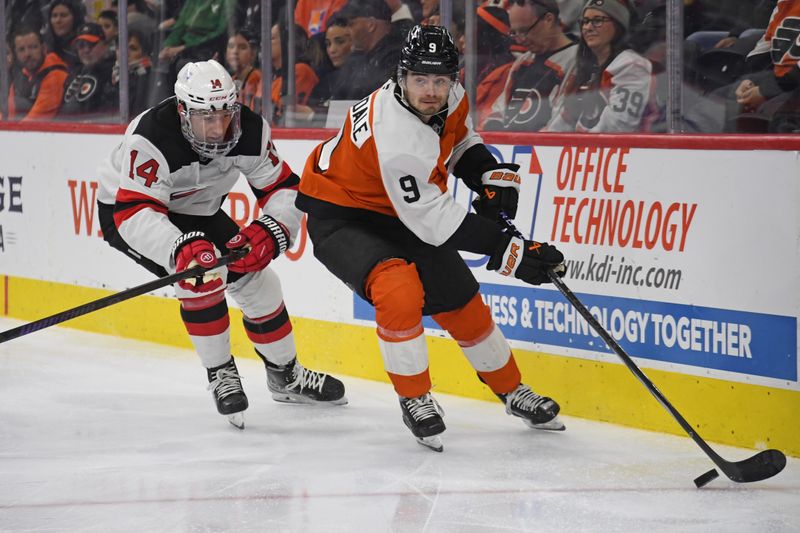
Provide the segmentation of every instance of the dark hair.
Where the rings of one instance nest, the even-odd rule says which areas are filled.
[[[300,63],[306,63],[316,71],[323,59],[322,51],[319,47],[317,41],[310,40],[304,28],[296,24],[292,24],[295,36],[295,64]],[[275,74],[281,75],[288,71],[288,33],[285,21],[285,15],[278,16],[277,26],[278,24],[281,47],[281,67]],[[283,89],[285,92],[287,84],[283,84]],[[282,9],[280,13],[285,13]]]
[[[143,55],[150,56],[152,52],[152,39],[147,38],[144,33],[139,30],[135,29],[129,29],[128,36],[129,43],[131,38],[137,38],[141,46]]]
[[[28,25],[21,25],[13,30],[9,37],[9,41],[13,49],[14,40],[18,37],[30,34],[32,33],[36,35],[41,45],[43,42],[43,38],[41,34],[38,29]]]
[[[609,17],[615,28],[615,34],[614,38],[611,42],[611,52],[605,63],[601,65],[597,63],[597,58],[586,43],[582,35],[579,41],[576,57],[575,77],[566,86],[567,92],[574,92],[578,88],[584,86],[595,86],[599,84],[601,74],[614,58],[621,52],[626,49],[630,48],[627,38],[628,34],[619,22],[614,19]]]
[[[83,3],[72,0],[55,0],[49,4],[47,23],[47,29],[45,37],[49,50],[54,52],[69,63],[77,61],[77,57],[71,49],[71,44],[79,29],[85,22],[85,8]],[[70,11],[73,16],[73,25],[69,33],[63,37],[58,37],[54,34],[50,21],[54,8],[62,4]]]
[[[249,28],[245,27],[238,30],[232,34],[232,36],[241,35],[252,47],[256,48],[260,48],[260,36],[254,31]]]
[[[72,14],[74,19],[74,29],[78,28],[84,21],[85,17],[85,8],[83,3],[72,0],[55,0],[50,3],[48,11],[48,19],[47,23],[49,26],[49,20],[55,7],[62,5],[66,7]]]
[[[329,18],[326,24],[328,28],[335,26],[340,27],[348,27],[349,24],[347,19],[339,15],[339,12],[336,12]]]
[[[112,21],[113,24],[118,27],[118,16],[116,11],[110,10],[103,10],[98,14],[97,18],[98,20],[104,18]]]
[[[534,10],[537,16],[542,16],[547,13],[553,13],[557,19],[559,16],[559,6],[552,0],[511,0],[510,4],[514,4],[521,6],[530,5]]]

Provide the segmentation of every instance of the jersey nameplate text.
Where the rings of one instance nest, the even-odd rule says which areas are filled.
[[[370,101],[370,96],[367,96],[352,106],[349,113],[352,126],[351,137],[352,142],[360,149],[366,140],[368,140],[372,135],[371,127],[369,123]]]

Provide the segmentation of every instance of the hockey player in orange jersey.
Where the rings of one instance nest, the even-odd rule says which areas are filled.
[[[456,82],[458,52],[447,29],[435,26],[417,26],[410,31],[402,49],[396,76],[351,108],[338,134],[312,151],[304,170],[296,205],[308,214],[308,229],[317,259],[375,308],[380,349],[387,372],[399,396],[403,420],[420,443],[440,452],[444,448],[439,436],[445,429],[442,410],[432,395],[422,317],[429,315],[456,340],[479,376],[506,406],[506,411],[538,429],[565,429],[557,418],[559,407],[554,400],[538,395],[523,383],[511,349],[481,298],[477,281],[459,254],[459,249],[491,256],[487,268],[537,285],[548,281],[546,269],[563,270],[563,255],[551,245],[516,238],[503,232],[497,222],[500,211],[515,216],[520,182],[517,165],[497,163],[472,128],[464,88]],[[450,171],[479,194],[474,215],[458,204],[446,188]]]

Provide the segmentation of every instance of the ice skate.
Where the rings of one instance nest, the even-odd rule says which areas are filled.
[[[265,360],[267,375],[268,388],[272,393],[273,400],[285,403],[312,404],[324,404],[343,405],[347,403],[344,384],[339,380],[325,373],[312,371],[305,368],[295,359],[283,366],[274,365]]]
[[[559,405],[551,398],[538,395],[532,391],[530,387],[524,384],[519,384],[516,389],[507,394],[497,394],[498,398],[505,404],[507,413],[522,418],[525,424],[532,428],[555,431],[565,431],[565,426],[557,416],[560,409]]]
[[[404,422],[420,444],[438,452],[443,452],[443,444],[439,435],[444,432],[446,428],[443,419],[444,412],[431,394],[427,394],[414,398],[408,398],[400,397],[400,404]]]
[[[208,390],[212,390],[214,400],[219,413],[226,416],[229,422],[236,427],[243,430],[245,426],[243,412],[249,405],[247,398],[243,390],[237,367],[232,357],[229,362],[218,367],[207,369],[209,383]]]

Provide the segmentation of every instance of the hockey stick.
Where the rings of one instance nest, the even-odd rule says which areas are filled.
[[[238,249],[225,256],[219,257],[216,265],[209,270],[198,265],[184,271],[178,272],[87,303],[73,308],[0,333],[0,344],[5,342],[104,308],[167,286],[188,278],[201,276],[205,273],[244,257],[248,250]]]
[[[567,286],[553,269],[548,269],[547,274],[551,281],[606,343],[619,357],[628,368],[656,399],[672,416],[684,430],[726,476],[736,482],[754,482],[773,477],[783,470],[786,464],[786,456],[778,450],[772,449],[764,450],[749,458],[736,462],[727,461],[715,452],[639,368],[630,357]],[[704,486],[719,475],[715,468],[694,479],[697,488]],[[524,238],[504,212],[499,216],[507,232],[519,238]]]

